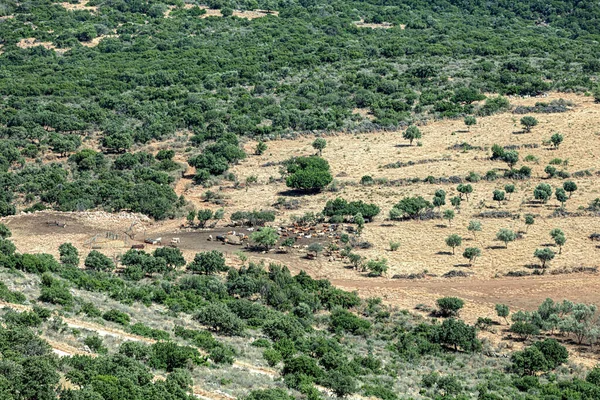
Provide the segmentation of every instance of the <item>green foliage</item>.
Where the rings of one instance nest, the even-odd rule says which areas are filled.
[[[12,236],[12,234],[10,230],[6,225],[2,224],[0,224],[0,239],[6,239]]]
[[[507,323],[508,323],[507,318],[510,312],[509,306],[504,304],[496,304],[495,307],[496,312],[498,317],[504,318]]]
[[[259,230],[254,232],[250,235],[250,239],[257,244],[264,247],[267,252],[270,248],[274,246],[279,238],[277,231],[273,228],[268,227],[264,227]]]
[[[241,319],[231,312],[227,306],[221,303],[214,303],[204,306],[206,307],[201,308],[194,318],[200,323],[207,326],[210,329],[221,334],[234,336],[243,334],[244,329],[244,325]]]
[[[513,184],[508,184],[504,186],[504,188],[505,192],[509,195],[509,199],[510,199],[510,195],[515,192],[515,185]]]
[[[521,351],[513,353],[511,357],[512,366],[511,367],[513,371],[521,375],[533,375],[538,372],[546,372],[554,369],[568,360],[568,353],[565,347],[561,345],[554,339],[546,339],[537,342]]]
[[[457,186],[457,190],[460,194],[460,198],[462,199],[462,197],[464,194],[468,202],[469,198],[469,193],[470,195],[473,191],[473,188],[471,184],[460,184]]]
[[[74,302],[73,297],[69,290],[68,286],[63,282],[54,278],[48,273],[44,273],[42,277],[42,284],[41,293],[39,299],[41,301],[64,306],[71,306]]]
[[[569,199],[571,196],[577,189],[578,188],[575,182],[571,181],[567,181],[563,183],[563,189],[567,192],[569,193]]]
[[[521,118],[520,122],[526,132],[530,132],[532,127],[533,127],[539,124],[538,123],[537,119],[531,116],[526,116]]]
[[[331,217],[339,215],[344,217],[353,216],[360,213],[365,220],[370,221],[380,212],[380,208],[376,204],[370,203],[365,203],[362,201],[355,201],[349,202],[339,197],[334,200],[328,200],[322,213],[326,216]]]
[[[369,321],[360,318],[348,311],[341,308],[335,308],[331,313],[330,318],[329,329],[333,332],[339,333],[344,332],[351,333],[357,335],[367,335],[371,329],[371,325]]]
[[[85,259],[84,264],[88,268],[97,271],[110,271],[114,270],[115,266],[111,259],[96,250],[92,250]]]
[[[442,324],[437,327],[433,341],[441,345],[453,348],[456,350],[460,349],[467,352],[475,352],[481,350],[481,343],[477,338],[476,329],[473,327],[466,324],[462,321],[454,318],[449,318],[444,320]]]
[[[517,151],[511,150],[509,151],[503,152],[502,159],[502,161],[506,162],[510,169],[511,169],[516,165],[519,160],[519,155]]]
[[[526,214],[525,217],[525,223],[527,227],[527,229],[532,225],[535,223],[535,219],[534,215],[530,214]]]
[[[551,136],[550,141],[556,150],[557,149],[558,149],[561,143],[563,142],[564,138],[562,134],[558,133],[555,133]]]
[[[158,340],[169,340],[171,335],[167,332],[159,329],[154,329],[147,326],[142,323],[136,323],[129,326],[129,332],[133,334]]]
[[[274,367],[278,364],[283,360],[283,356],[280,352],[276,350],[271,348],[268,348],[263,351],[263,357],[267,362],[267,363],[270,367]]]
[[[231,214],[231,218],[232,222],[243,225],[250,226],[263,226],[267,222],[273,222],[275,219],[275,213],[272,211],[257,211],[255,210],[250,212],[240,211],[235,212]]]
[[[0,281],[0,299],[7,302],[21,304],[25,302],[26,298],[22,293],[14,291],[9,290],[4,282]]]
[[[480,221],[475,220],[471,220],[468,225],[467,229],[469,230],[467,231],[473,232],[474,237],[476,237],[476,232],[480,232],[482,230],[482,226]]]
[[[448,209],[443,211],[443,218],[448,220],[449,224],[451,225],[453,218],[454,220],[455,214],[454,210]]]
[[[287,161],[287,170],[286,185],[291,188],[311,192],[317,192],[329,185],[333,179],[330,172],[330,168],[327,161],[317,156],[299,157]]]
[[[445,297],[437,300],[436,302],[439,308],[440,315],[446,317],[457,316],[460,310],[464,305],[464,300],[454,297]]]
[[[516,334],[520,336],[522,340],[527,340],[530,336],[534,336],[539,334],[540,330],[537,326],[529,322],[525,321],[515,321],[510,327],[509,331]]]
[[[91,336],[87,336],[84,340],[84,344],[91,350],[95,353],[102,354],[106,354],[109,350],[104,346],[102,338],[96,335],[89,335]]]
[[[552,190],[551,186],[545,183],[540,183],[542,184],[537,185],[533,192],[535,200],[539,200],[545,203],[549,200],[552,194]]]
[[[562,207],[564,207],[564,202],[565,204],[568,199],[568,197],[564,189],[562,188],[556,188],[555,193],[556,199],[560,202]]]
[[[476,258],[480,256],[481,255],[481,251],[479,248],[475,247],[467,247],[463,253],[463,257],[469,260],[469,264],[472,265]]]
[[[200,228],[204,228],[206,224],[206,222],[210,220],[213,216],[213,214],[212,210],[208,209],[204,209],[202,210],[198,210],[196,214],[196,217],[198,221],[198,224]]]
[[[507,248],[508,247],[508,243],[516,240],[517,236],[515,232],[511,230],[506,228],[503,228],[498,231],[496,235],[496,239],[501,241],[505,243],[505,247]]]
[[[255,149],[255,154],[258,155],[262,155],[266,151],[268,147],[266,143],[262,141],[259,141],[256,146]]]
[[[70,243],[64,243],[59,246],[60,262],[65,265],[77,267],[79,264],[79,254],[77,248]]]
[[[446,245],[452,248],[452,254],[455,254],[455,248],[461,246],[462,242],[462,238],[458,235],[457,234],[453,234],[449,236],[445,239],[445,241]]]
[[[125,326],[129,324],[130,320],[130,318],[128,314],[115,309],[111,309],[103,313],[102,317],[104,320],[117,323],[117,324]]]
[[[277,388],[275,389],[271,389],[255,390],[251,391],[249,395],[243,398],[243,400],[294,400],[293,396],[289,395],[282,389]]]
[[[213,250],[213,251],[197,253],[194,258],[194,260],[187,265],[186,269],[193,273],[198,273],[206,275],[211,275],[216,273],[221,272],[227,271],[227,267],[225,264],[225,260],[222,253],[218,251]]]
[[[323,155],[322,154],[322,152],[325,148],[327,144],[326,140],[322,138],[317,138],[313,141],[312,146],[313,148],[319,152],[319,156]]]
[[[536,249],[534,253],[534,256],[540,260],[542,264],[542,268],[546,268],[546,263],[554,259],[555,255],[554,251],[548,248],[543,248],[541,249]]]
[[[379,258],[375,259],[372,259],[368,261],[365,265],[366,269],[370,271],[370,275],[375,276],[380,276],[386,273],[388,269],[387,259],[383,258],[379,259]]]
[[[396,220],[404,218],[416,219],[420,217],[423,212],[433,208],[433,205],[420,196],[415,197],[406,197],[402,199],[396,204],[395,204],[390,212],[390,218]]]
[[[316,243],[312,243],[308,246],[307,251],[315,254],[315,256],[322,252],[324,248],[322,244],[320,243],[314,242]]]
[[[160,258],[164,259],[167,266],[171,268],[183,267],[186,263],[182,253],[180,249],[171,247],[160,247],[155,250],[153,254],[154,258]]]
[[[467,116],[464,118],[464,122],[470,132],[471,125],[472,126],[476,125],[477,121],[475,117],[473,116]]]
[[[419,139],[423,136],[422,135],[421,131],[416,127],[417,126],[411,125],[403,132],[402,136],[405,140],[409,140],[410,144],[412,145],[412,144],[415,139]]]
[[[501,190],[494,190],[493,193],[493,200],[498,202],[499,204],[503,201],[505,200],[505,192]]]

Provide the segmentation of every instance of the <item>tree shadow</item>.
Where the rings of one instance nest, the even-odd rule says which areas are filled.
[[[395,147],[403,148],[404,147],[414,147],[413,145],[409,144],[396,144]]]
[[[452,256],[453,254],[452,252],[448,251],[439,251],[435,254],[438,255],[448,255]]]
[[[471,265],[467,263],[460,263],[458,264],[454,264],[454,267],[465,268],[471,268]]]
[[[486,249],[496,250],[501,249],[506,249],[506,247],[502,245],[490,245],[492,246],[487,246]]]
[[[531,263],[529,264],[523,264],[524,268],[533,269],[535,270],[542,269],[542,268],[541,264],[535,264]]]
[[[321,191],[313,190],[315,191],[308,191],[293,189],[288,189],[290,190],[285,190],[278,192],[278,195],[282,196],[291,197],[300,197],[313,195],[321,193]]]
[[[555,244],[553,243],[545,243],[540,245],[543,247],[555,247]]]
[[[518,131],[513,131],[512,134],[519,135],[530,133],[525,130],[520,130]]]
[[[435,227],[440,228],[447,228],[448,226],[444,224],[436,224]]]

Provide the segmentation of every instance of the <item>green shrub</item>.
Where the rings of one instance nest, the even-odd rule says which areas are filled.
[[[114,322],[121,325],[125,326],[129,324],[130,320],[130,318],[128,314],[115,309],[111,309],[111,310],[105,312],[102,316],[103,319],[107,321]]]

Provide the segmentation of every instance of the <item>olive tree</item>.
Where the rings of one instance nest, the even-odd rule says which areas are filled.
[[[563,142],[564,138],[562,134],[558,133],[555,133],[551,136],[550,141],[556,150],[557,149],[558,149],[561,143]]]
[[[445,297],[437,300],[436,302],[438,306],[440,315],[445,317],[458,316],[460,309],[462,309],[464,305],[464,301],[462,299],[454,297]]]
[[[473,233],[473,236],[475,240],[476,238],[476,232],[480,232],[482,230],[482,226],[480,221],[475,220],[471,220],[468,225],[467,230]]]
[[[469,193],[470,195],[473,191],[473,188],[471,184],[460,184],[457,186],[457,190],[460,194],[460,198],[462,199],[462,195],[464,194],[468,202],[469,198]]]
[[[571,181],[567,181],[563,183],[563,189],[567,192],[569,193],[569,197],[570,199],[572,195],[577,189],[578,188],[575,182]]]
[[[279,237],[278,233],[274,228],[268,227],[263,228],[254,232],[250,235],[250,239],[254,242],[264,247],[267,252],[270,247],[274,246],[277,241]]]
[[[87,268],[98,271],[109,271],[115,268],[114,264],[110,258],[103,254],[95,250],[92,250],[85,259],[84,264]]]
[[[540,260],[542,264],[542,268],[546,268],[546,263],[550,261],[555,257],[555,252],[548,248],[543,248],[541,249],[536,249],[534,253],[534,256]]]
[[[381,275],[386,273],[388,269],[387,259],[383,258],[376,258],[378,259],[373,259],[368,261],[366,264],[366,268],[370,271],[370,275],[375,276],[381,276]]]
[[[564,206],[566,202],[568,199],[568,197],[564,189],[562,188],[556,188],[555,191],[555,196],[557,200],[561,203],[561,208],[564,208]]]
[[[455,214],[454,210],[448,209],[446,210],[444,210],[443,217],[444,219],[448,220],[448,221],[451,226],[453,220],[455,216]]]
[[[525,216],[526,232],[528,231],[529,227],[535,223],[535,219],[534,215],[530,214],[526,214]]]
[[[552,190],[551,186],[545,183],[540,183],[542,184],[537,185],[533,192],[535,200],[539,200],[545,203],[549,200],[552,194]]]
[[[498,317],[504,318],[506,323],[508,324],[508,322],[507,318],[509,314],[510,310],[509,311],[509,306],[504,304],[496,304],[495,307],[496,312]]]
[[[469,247],[465,249],[463,253],[463,257],[469,260],[469,265],[472,265],[476,258],[480,256],[481,255],[481,251],[479,248],[475,247]]]
[[[501,203],[501,202],[505,200],[505,192],[501,190],[494,190],[493,193],[493,200],[498,202],[499,207]]]
[[[530,132],[532,127],[539,125],[537,119],[531,116],[525,116],[521,118],[520,122],[526,132]]]
[[[410,141],[410,145],[413,145],[412,144],[415,139],[419,139],[423,136],[421,132],[416,126],[412,125],[411,124],[403,133],[403,138]]]
[[[507,164],[511,170],[515,165],[516,165],[519,160],[519,155],[517,151],[512,150],[504,152],[502,159],[502,160],[507,163]]]
[[[564,233],[561,229],[557,228],[550,230],[550,235],[553,240],[554,240],[555,244],[559,246],[559,254],[563,253],[562,252],[562,247],[566,242],[566,237]]]
[[[462,242],[462,238],[460,236],[456,234],[452,234],[445,239],[446,245],[452,248],[452,254],[455,254],[455,248],[461,246]]]
[[[322,152],[325,148],[327,144],[326,140],[322,138],[317,138],[313,141],[312,146],[313,148],[318,151],[320,157],[322,154]]]
[[[515,232],[511,230],[506,228],[501,228],[497,233],[496,238],[501,241],[505,243],[505,248],[507,248],[508,243],[513,241],[516,240],[517,236]]]
[[[213,250],[213,251],[198,253],[195,255],[194,260],[187,265],[186,269],[193,273],[198,273],[206,275],[210,275],[227,270],[227,266],[225,264],[225,260],[223,255],[220,251]]]
[[[477,121],[475,117],[473,116],[467,116],[464,118],[464,122],[467,127],[468,131],[470,131],[471,126],[472,126],[476,125]]]
[[[513,184],[508,184],[504,186],[505,193],[506,192],[508,195],[508,200],[510,200],[510,195],[515,192],[515,185]]]

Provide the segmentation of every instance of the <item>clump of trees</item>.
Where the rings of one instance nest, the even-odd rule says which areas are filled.
[[[371,203],[366,203],[361,200],[359,201],[353,201],[349,202],[344,199],[338,197],[336,199],[327,201],[326,205],[322,212],[323,215],[330,217],[339,216],[345,218],[352,217],[360,213],[363,218],[367,221],[371,221],[380,212],[380,208],[376,205]]]
[[[315,156],[309,157],[299,157],[291,159],[286,162],[286,168],[287,174],[286,181],[286,185],[291,188],[307,192],[319,192],[332,182],[333,178],[330,172],[330,168],[328,162],[322,158]]]

